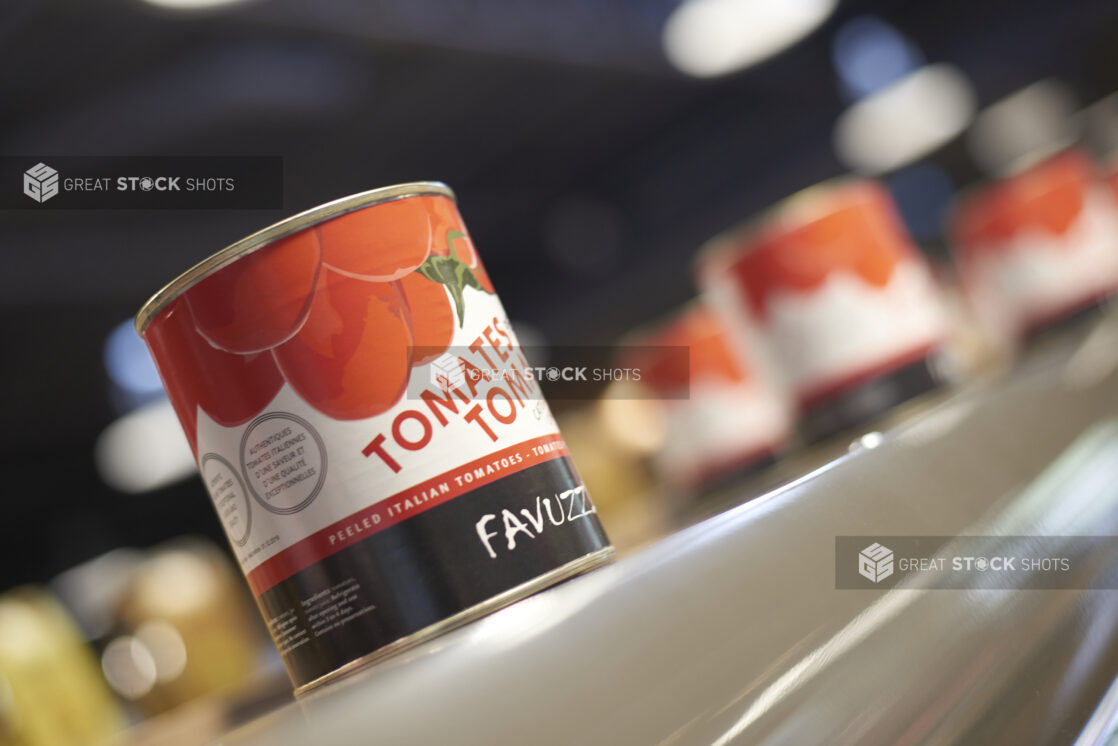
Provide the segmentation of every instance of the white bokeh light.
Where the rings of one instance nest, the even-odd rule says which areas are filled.
[[[101,477],[110,486],[125,493],[142,493],[157,489],[193,475],[196,471],[194,459],[178,419],[169,401],[164,398],[123,416],[108,426],[99,437],[95,446],[95,461]]]
[[[697,77],[712,77],[734,72],[766,59],[806,36],[828,17],[836,5],[836,0],[684,0],[670,15],[663,28],[663,47],[669,61],[682,72]]]
[[[893,84],[853,104],[839,117],[834,130],[835,149],[840,160],[854,171],[865,174],[877,174],[892,171],[924,156],[960,134],[973,120],[976,106],[973,88],[964,74],[952,65],[941,63],[922,67]]]

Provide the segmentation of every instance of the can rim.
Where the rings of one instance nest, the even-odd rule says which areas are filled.
[[[877,190],[886,189],[879,180],[866,176],[852,174],[834,177],[812,184],[786,196],[713,236],[701,245],[696,253],[693,271],[701,283],[703,275],[709,274],[716,275],[745,255],[755,250],[754,246],[746,245],[770,227],[782,225],[805,225],[816,221],[828,213],[827,207],[835,201],[836,195],[852,191]]]
[[[142,305],[136,316],[135,329],[142,338],[148,325],[164,308],[185,291],[212,274],[239,259],[279,239],[343,214],[385,202],[408,197],[435,195],[456,199],[454,192],[444,183],[436,181],[416,181],[378,188],[340,198],[309,209],[274,223],[220,250],[199,262],[162,287]]]

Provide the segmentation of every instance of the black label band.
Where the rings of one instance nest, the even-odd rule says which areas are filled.
[[[264,592],[257,601],[295,685],[302,686],[378,649],[475,606],[564,565],[609,546],[594,507],[567,457],[561,457],[507,476],[372,535],[304,569]]]

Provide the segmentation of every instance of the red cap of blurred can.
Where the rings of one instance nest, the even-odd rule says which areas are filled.
[[[1118,289],[1118,212],[1115,201],[1118,179],[1112,179],[1116,191],[1107,190],[1087,157],[1077,150],[1068,150],[977,191],[962,199],[952,221],[951,234],[962,284],[982,324],[995,334],[1013,340],[1033,330],[1043,328],[1101,300]]]
[[[688,306],[642,338],[638,361],[642,382],[662,397],[668,424],[666,439],[655,458],[655,470],[668,484],[694,490],[766,458],[783,448],[791,430],[790,412],[784,396],[759,366],[752,365],[731,343],[724,325],[713,310],[699,302]]]
[[[722,298],[722,308],[766,339],[800,407],[809,409],[861,385],[924,360],[944,337],[944,321],[931,271],[905,231],[886,190],[874,181],[848,181],[814,187],[782,204],[752,231],[724,241],[700,270],[701,281]]]

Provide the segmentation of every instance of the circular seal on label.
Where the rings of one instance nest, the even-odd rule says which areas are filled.
[[[319,434],[306,420],[293,414],[282,412],[274,412],[260,416],[245,429],[241,442],[240,455],[245,481],[252,496],[264,509],[277,514],[293,514],[305,509],[317,497],[324,483],[327,465],[325,445]]]
[[[229,538],[237,546],[245,546],[251,533],[251,508],[247,495],[245,484],[236,468],[227,460],[215,453],[206,453],[200,461],[200,472],[212,499]]]

